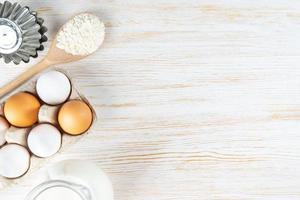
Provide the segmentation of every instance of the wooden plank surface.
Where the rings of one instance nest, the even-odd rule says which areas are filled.
[[[226,0],[222,1],[212,0],[141,0],[137,1],[123,0],[66,0],[62,1],[24,0],[21,3],[39,11],[49,29],[48,35],[51,39],[62,23],[77,12],[92,11],[101,17],[107,26],[107,36],[102,49],[90,57],[80,62],[61,66],[71,74],[83,92],[95,106],[100,117],[94,133],[87,136],[62,154],[55,157],[51,162],[67,158],[89,159],[95,161],[109,174],[115,189],[115,199],[126,200],[206,200],[251,200],[258,199],[267,200],[300,199],[300,174],[298,169],[300,164],[300,68],[300,2],[296,0]],[[0,193],[0,200],[21,200],[34,184],[33,178],[13,188]],[[39,59],[28,64],[17,66],[1,64],[0,75],[0,84],[7,83]],[[39,58],[45,55],[44,51]]]

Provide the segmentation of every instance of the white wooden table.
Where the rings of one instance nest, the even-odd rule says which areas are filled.
[[[53,161],[68,158],[88,159],[95,161],[109,174],[115,188],[115,200],[212,200],[255,200],[260,199],[267,200],[300,199],[300,35],[300,2],[296,0],[226,0],[222,1],[212,0],[77,0],[29,1],[22,0],[21,3],[39,11],[40,16],[44,17],[49,31],[47,35],[51,38],[65,20],[77,12],[92,11],[101,17],[107,26],[107,36],[102,49],[92,56],[80,62],[61,66],[68,70],[82,90],[95,105],[100,117],[94,133],[87,136],[63,154],[54,158]],[[40,57],[29,64],[17,66],[1,64],[0,79],[1,85],[11,80],[45,55],[44,51]],[[21,200],[32,187],[30,180],[14,188],[0,193],[0,200]]]

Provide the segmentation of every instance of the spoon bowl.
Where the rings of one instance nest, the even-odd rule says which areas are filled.
[[[51,46],[48,53],[44,59],[44,63],[45,62],[51,63],[51,65],[60,64],[66,63],[73,62],[80,60],[88,56],[89,55],[83,55],[85,56],[79,55],[73,55],[69,53],[68,53],[62,49],[58,48],[57,45],[57,38],[55,38],[51,45]]]

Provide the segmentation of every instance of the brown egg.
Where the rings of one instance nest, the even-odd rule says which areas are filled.
[[[91,110],[89,106],[84,102],[80,100],[71,100],[63,105],[60,110],[58,116],[58,121],[60,126],[65,132],[70,134],[73,135],[79,135],[87,131],[91,125],[93,120],[93,115]]]
[[[29,93],[24,92],[20,92],[8,98],[4,105],[4,114],[7,120],[13,125],[19,127],[27,127],[31,126],[37,122],[38,120],[38,114],[40,106],[40,103],[38,99],[33,95]]]

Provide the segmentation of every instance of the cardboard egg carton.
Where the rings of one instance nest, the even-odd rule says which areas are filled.
[[[73,136],[62,132],[62,144],[60,149],[58,153],[48,158],[39,158],[31,154],[31,162],[30,167],[26,174],[18,178],[14,179],[8,179],[0,176],[0,190],[5,189],[14,185],[25,179],[44,165],[52,159],[55,155],[63,153],[65,149],[77,142],[83,137],[90,132],[97,118],[95,111],[90,103],[79,91],[70,77],[67,72],[57,68],[50,71],[55,70],[64,73],[69,79],[71,83],[72,87],[71,94],[68,100],[80,99],[88,104],[91,109],[93,113],[93,123],[89,130],[83,134],[77,136]],[[37,93],[35,88],[36,82],[40,74],[39,74],[28,81],[16,89],[0,99],[0,115],[4,116],[3,110],[3,106],[6,100],[11,96],[19,92],[28,92],[38,97]],[[16,143],[22,145],[28,149],[27,145],[26,140],[28,134],[32,127],[24,128],[19,128],[11,126],[6,134],[10,134],[7,137],[7,143]],[[52,124],[59,128],[57,121],[57,114],[59,109],[63,104],[56,106],[51,106],[44,104],[42,104],[38,123],[43,123],[47,122]]]

